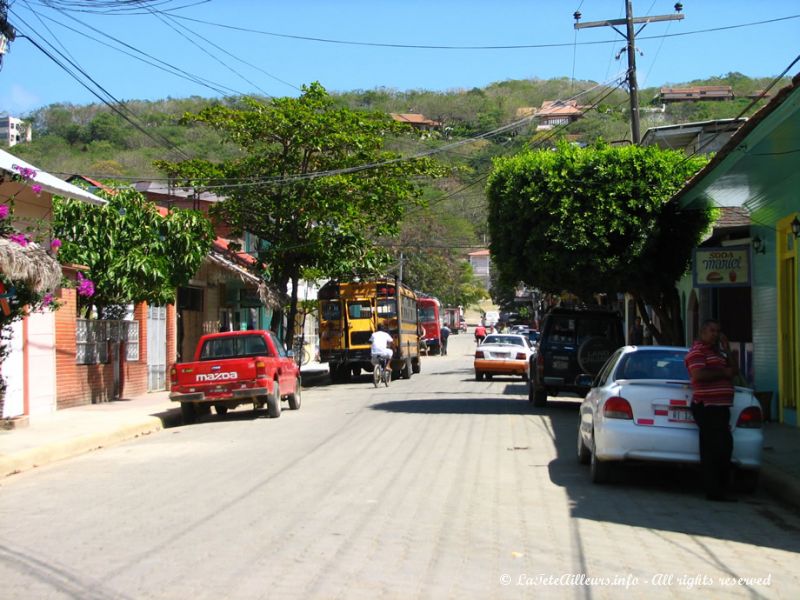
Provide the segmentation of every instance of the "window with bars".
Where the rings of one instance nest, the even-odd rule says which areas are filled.
[[[102,364],[110,362],[109,343],[114,341],[125,342],[125,360],[129,362],[138,361],[140,356],[139,341],[139,321],[113,320],[76,319],[76,364]]]

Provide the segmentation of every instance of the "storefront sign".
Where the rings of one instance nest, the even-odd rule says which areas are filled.
[[[696,248],[693,253],[693,281],[694,287],[745,287],[751,285],[750,250],[749,246],[736,246],[732,247],[712,248]]]

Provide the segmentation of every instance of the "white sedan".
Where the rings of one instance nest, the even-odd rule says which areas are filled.
[[[699,464],[698,430],[691,413],[691,392],[688,373],[684,363],[687,348],[658,346],[626,346],[619,349],[610,357],[591,384],[591,388],[581,405],[577,444],[578,459],[583,464],[591,464],[591,478],[594,483],[607,482],[612,467],[624,461],[649,461]],[[730,425],[733,436],[733,451],[732,460],[740,486],[751,491],[757,486],[763,440],[761,407],[749,388],[736,387]]]
[[[479,382],[484,376],[489,380],[494,375],[520,375],[524,380],[528,380],[530,358],[534,351],[527,337],[522,335],[514,334],[489,334],[476,349],[474,360],[475,377]]]

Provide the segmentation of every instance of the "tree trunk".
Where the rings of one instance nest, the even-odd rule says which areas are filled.
[[[294,331],[297,312],[299,276],[295,274],[291,276],[292,292],[290,301],[286,337],[287,347],[292,348],[294,340]]]

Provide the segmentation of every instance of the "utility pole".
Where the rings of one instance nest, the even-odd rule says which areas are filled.
[[[627,53],[628,64],[627,79],[629,88],[632,140],[635,145],[641,142],[638,91],[638,85],[636,76],[635,43],[635,38],[649,22],[680,20],[685,19],[682,13],[683,3],[677,2],[674,7],[677,14],[671,15],[663,15],[643,17],[633,17],[632,0],[626,0],[626,18],[579,23],[582,16],[579,11],[574,12],[575,23],[574,28],[579,29],[604,26],[610,26],[627,40],[627,45],[624,49]],[[638,31],[634,31],[634,24],[642,24]],[[625,25],[626,29],[625,33],[616,26]]]

